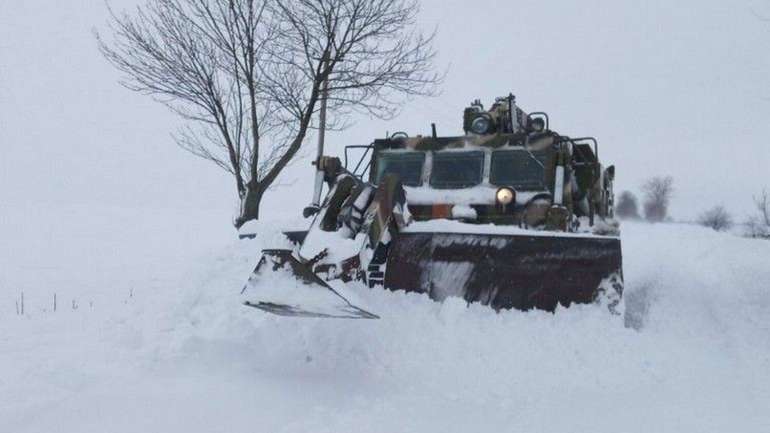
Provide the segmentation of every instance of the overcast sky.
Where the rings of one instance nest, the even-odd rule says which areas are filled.
[[[349,130],[329,135],[330,152],[340,152],[345,144],[365,144],[389,131],[428,133],[430,121],[436,122],[440,134],[461,133],[462,108],[477,97],[488,103],[496,96],[514,92],[523,110],[549,112],[552,128],[566,135],[598,137],[604,162],[617,165],[619,189],[637,190],[645,177],[672,174],[677,189],[672,212],[676,218],[691,218],[705,208],[720,203],[731,207],[740,218],[750,211],[751,195],[770,185],[770,23],[756,16],[770,17],[770,0],[619,1],[615,0],[551,1],[492,1],[484,2],[425,0],[420,18],[426,29],[438,28],[439,65],[449,69],[440,97],[412,101],[398,118],[387,122],[357,116]],[[148,97],[131,93],[118,85],[119,75],[101,58],[91,33],[93,27],[104,27],[107,12],[101,0],[3,0],[0,6],[0,206],[40,202],[228,209],[234,205],[234,182],[214,166],[177,149],[170,136],[179,121]],[[288,211],[300,210],[310,199],[311,170],[307,162],[297,162],[283,182],[293,183],[268,197],[266,206]],[[118,8],[130,6],[130,1],[112,1]],[[306,153],[311,154],[314,141],[308,139]]]

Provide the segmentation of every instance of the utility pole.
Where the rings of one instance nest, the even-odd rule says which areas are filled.
[[[327,101],[329,90],[329,76],[328,71],[329,63],[329,56],[327,52],[322,59],[324,66],[325,77],[322,85],[321,98],[321,103],[319,117],[318,143],[317,146],[317,156],[315,161],[316,169],[314,189],[311,204],[303,210],[303,214],[306,218],[316,213],[320,210],[320,203],[323,186],[324,177],[324,173],[321,161],[324,151],[326,124]]]

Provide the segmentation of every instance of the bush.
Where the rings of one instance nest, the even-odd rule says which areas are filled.
[[[761,239],[770,239],[770,226],[765,225],[761,219],[757,217],[753,216],[747,219],[744,223],[744,229],[746,237]]]
[[[732,217],[722,205],[716,206],[711,209],[706,211],[699,216],[697,220],[699,224],[713,229],[716,231],[722,231],[730,229],[733,225],[733,221]]]

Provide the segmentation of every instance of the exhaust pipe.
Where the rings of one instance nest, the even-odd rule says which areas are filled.
[[[549,230],[563,231],[567,231],[569,227],[570,211],[564,205],[565,172],[564,161],[564,154],[560,152],[555,171],[554,194],[553,203],[547,214],[547,220],[546,225]]]
[[[564,154],[560,152],[558,159],[555,171],[554,198],[553,204],[559,206],[563,205],[564,185],[565,174],[564,161]]]

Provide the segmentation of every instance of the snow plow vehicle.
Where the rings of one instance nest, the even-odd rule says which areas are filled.
[[[524,113],[511,95],[498,98],[488,110],[477,100],[463,111],[463,136],[439,137],[434,123],[431,135],[422,137],[396,133],[365,146],[346,146],[344,160],[323,156],[314,161],[319,174],[329,186],[329,192],[320,204],[305,209],[304,215],[313,219],[307,231],[285,233],[297,246],[292,250],[265,250],[242,292],[245,305],[277,314],[293,316],[371,318],[378,316],[352,304],[329,284],[330,280],[362,281],[371,287],[422,293],[439,302],[451,296],[487,305],[494,309],[545,310],[604,299],[611,311],[616,312],[623,289],[621,249],[618,226],[613,216],[614,166],[605,167],[599,162],[598,143],[593,137],[573,138],[551,131],[547,113]],[[353,151],[363,154],[354,166],[348,156]],[[285,284],[287,274],[294,277],[294,284]]]

